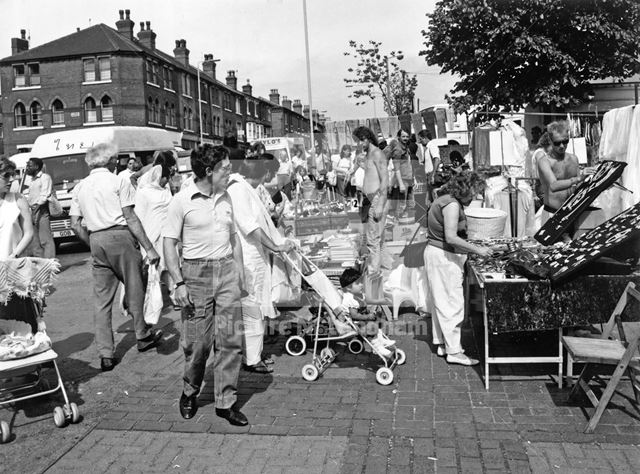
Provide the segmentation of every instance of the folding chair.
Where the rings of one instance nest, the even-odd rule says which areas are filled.
[[[567,351],[574,361],[585,365],[576,383],[569,396],[570,400],[581,388],[596,409],[590,419],[584,433],[592,433],[595,429],[624,373],[627,372],[631,381],[636,403],[640,406],[640,355],[638,351],[640,334],[636,334],[631,340],[627,341],[621,319],[621,315],[627,305],[629,294],[640,303],[640,293],[631,281],[625,289],[606,325],[601,339],[563,336],[562,342]],[[597,375],[594,366],[599,364],[608,365],[615,365],[616,367],[599,400],[589,386],[589,381]],[[620,340],[610,339],[614,326],[617,327]]]

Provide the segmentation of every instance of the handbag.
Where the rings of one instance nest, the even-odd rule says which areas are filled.
[[[419,224],[409,243],[404,248],[399,256],[404,258],[404,265],[408,268],[418,268],[424,266],[424,252],[428,243],[427,241],[414,243],[413,242],[421,227]],[[422,217],[418,222],[419,223],[421,221]]]
[[[55,195],[55,190],[48,199],[48,205],[49,213],[51,217],[57,217],[63,215],[63,210],[62,206]]]

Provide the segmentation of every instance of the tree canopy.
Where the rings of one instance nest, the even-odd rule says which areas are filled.
[[[354,88],[349,96],[360,100],[355,105],[362,105],[366,103],[367,99],[374,100],[377,95],[382,97],[385,110],[389,115],[399,115],[413,111],[412,103],[417,85],[417,79],[415,75],[409,74],[402,70],[398,62],[403,59],[402,51],[393,51],[385,55],[380,48],[382,43],[371,40],[365,44],[349,41],[350,51],[344,52],[344,56],[353,56],[356,61],[356,68],[351,67],[347,69],[354,77],[344,79],[348,86]]]
[[[636,0],[442,0],[436,4],[435,12],[427,15],[429,22],[428,30],[422,32],[426,49],[419,54],[425,55],[428,65],[440,65],[443,71],[460,77],[447,99],[458,111],[468,110],[474,106],[496,108],[517,109],[525,105],[544,105],[561,108],[582,103],[591,87],[588,81],[607,78],[623,79],[640,72],[640,2]]]

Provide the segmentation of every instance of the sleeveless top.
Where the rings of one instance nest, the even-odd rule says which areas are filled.
[[[0,259],[5,259],[13,252],[23,236],[23,232],[20,223],[20,210],[17,203],[18,194],[9,192],[5,194],[4,200],[0,204]]]
[[[455,247],[447,243],[445,237],[443,208],[452,203],[458,203],[458,201],[449,194],[446,194],[437,198],[432,204],[429,210],[427,220],[428,231],[427,233],[429,245],[437,247],[450,252],[456,253]],[[461,204],[460,206],[458,223],[458,236],[462,231],[466,231],[466,218]]]

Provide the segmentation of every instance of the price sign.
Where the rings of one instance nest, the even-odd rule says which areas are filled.
[[[566,278],[588,263],[602,256],[621,244],[640,235],[640,202],[632,207],[603,223],[578,239],[571,242],[567,247],[559,248],[545,258],[551,269],[551,274],[550,278],[552,282],[558,282]]]
[[[562,235],[571,224],[576,221],[581,214],[598,196],[601,193],[615,182],[622,174],[627,164],[623,162],[613,161],[602,161],[594,174],[587,176],[577,189],[575,193],[566,200],[558,210],[541,228],[534,236],[536,240],[544,245],[550,245],[558,241]]]

